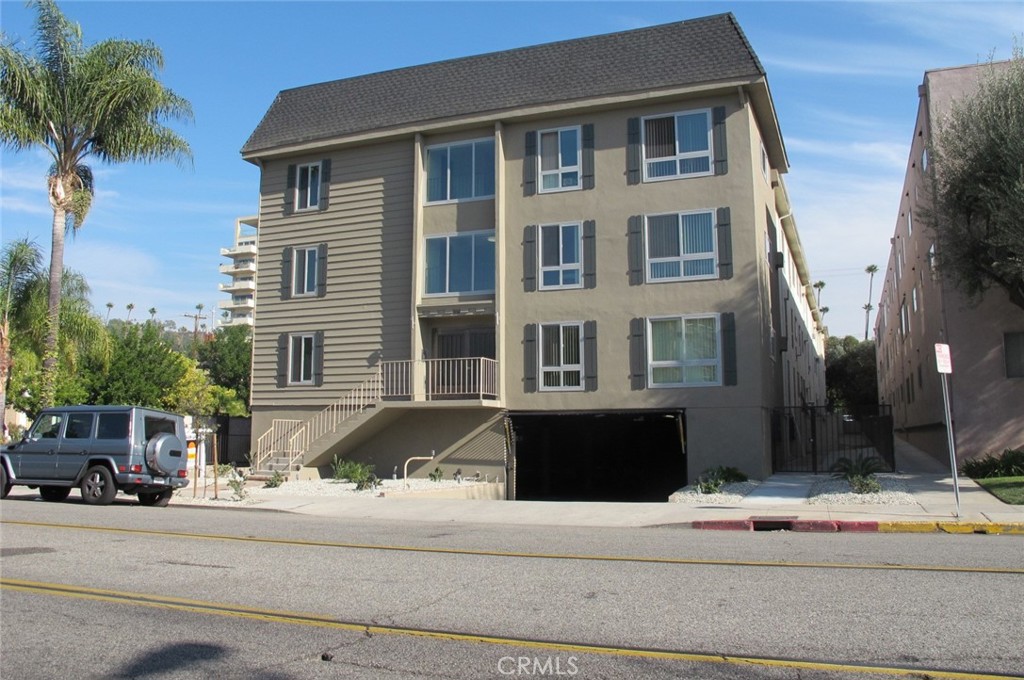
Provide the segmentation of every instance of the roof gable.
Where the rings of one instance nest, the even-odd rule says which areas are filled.
[[[764,76],[762,67],[731,13],[698,19],[403,68],[281,91],[242,149],[244,156],[279,147],[398,127],[443,118],[457,117],[603,96],[629,94],[740,77]]]

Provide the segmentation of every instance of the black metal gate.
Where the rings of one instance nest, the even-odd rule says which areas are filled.
[[[892,414],[889,404],[855,409],[848,413],[830,410],[826,407],[795,407],[774,409],[772,413],[772,448],[774,472],[829,472],[838,459],[845,457],[854,460],[861,456],[878,456],[890,472],[895,470]]]

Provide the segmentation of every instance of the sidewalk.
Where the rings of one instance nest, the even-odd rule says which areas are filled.
[[[811,486],[824,475],[800,474],[773,474],[738,503],[727,505],[690,505],[678,503],[629,503],[457,500],[411,497],[282,496],[239,507],[327,517],[539,526],[637,527],[670,526],[706,529],[820,531],[835,532],[903,532],[1004,533],[1024,535],[1024,506],[1006,505],[968,478],[959,478],[961,513],[957,519],[952,479],[934,459],[897,439],[896,454],[897,468],[916,503],[909,505],[809,505],[806,501]]]

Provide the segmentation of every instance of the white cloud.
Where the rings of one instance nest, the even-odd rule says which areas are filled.
[[[872,166],[877,171],[885,172],[886,169],[900,171],[906,168],[909,144],[880,141],[833,141],[795,137],[789,137],[786,141],[787,148],[791,153],[798,152],[827,158],[839,164],[857,162]]]
[[[987,3],[972,2],[924,3],[918,6],[892,3],[872,3],[865,6],[867,14],[877,22],[900,27],[916,36],[955,50],[966,56],[973,54],[975,61],[986,61],[991,54],[997,59],[1010,58],[1009,41],[1014,33],[1020,34],[1024,29],[1024,8],[1018,0],[1009,2]],[[937,67],[965,65],[973,61],[966,61],[961,64],[944,63],[933,65]]]

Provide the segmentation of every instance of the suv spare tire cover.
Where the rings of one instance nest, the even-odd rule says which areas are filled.
[[[159,433],[150,439],[146,447],[146,463],[152,469],[164,475],[174,475],[180,467],[184,467],[183,453],[184,449],[181,441],[177,436],[167,433]]]

